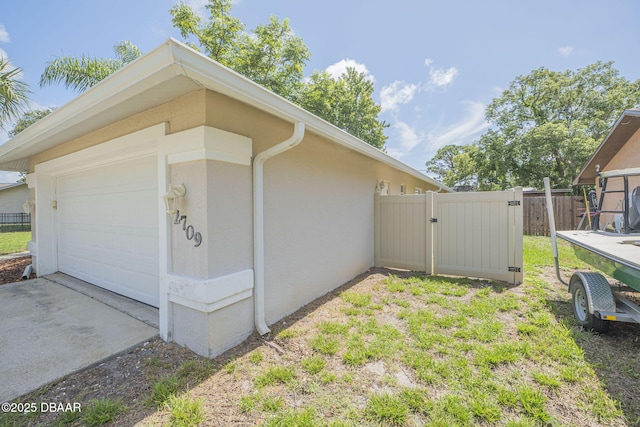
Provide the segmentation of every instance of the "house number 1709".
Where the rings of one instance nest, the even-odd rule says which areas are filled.
[[[202,241],[202,237],[200,232],[195,232],[193,225],[187,225],[187,215],[180,215],[180,211],[178,209],[176,212],[176,216],[174,220],[174,224],[179,224],[182,222],[183,226],[182,227],[183,231],[185,231],[185,235],[188,240],[195,240],[195,247],[201,246]]]

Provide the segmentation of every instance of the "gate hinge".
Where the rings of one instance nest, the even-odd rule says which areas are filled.
[[[512,201],[508,201],[508,206],[520,206],[521,204],[522,203],[518,200],[514,200]]]
[[[521,268],[519,267],[509,266],[508,269],[509,272],[521,272]]]
[[[431,218],[430,221],[432,223],[437,223],[438,221],[438,219],[436,218]]]

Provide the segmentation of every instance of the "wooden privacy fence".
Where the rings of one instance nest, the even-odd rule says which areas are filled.
[[[522,189],[518,188],[510,191],[442,194],[430,192],[418,195],[388,196],[375,195],[375,265],[379,267],[401,268],[422,271],[432,274],[445,274],[501,280],[517,284],[523,281],[522,260]]]
[[[585,204],[582,197],[576,196],[552,196],[552,201],[555,218],[555,225],[557,230],[573,230],[577,229],[583,214],[585,213]],[[524,235],[550,236],[549,221],[547,213],[547,205],[545,197],[524,197],[523,204],[523,215]],[[583,223],[583,230],[587,224]]]

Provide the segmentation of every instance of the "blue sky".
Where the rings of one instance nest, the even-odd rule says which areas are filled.
[[[444,144],[471,144],[489,127],[484,118],[484,108],[516,78],[542,66],[557,71],[582,68],[599,60],[613,61],[620,74],[630,80],[640,79],[640,61],[635,42],[640,32],[640,3],[636,0],[539,0],[535,1],[477,0],[326,0],[319,2],[292,0],[236,0],[232,13],[243,21],[249,30],[267,21],[271,15],[289,19],[294,32],[303,39],[312,54],[305,73],[328,69],[339,73],[347,65],[355,66],[369,74],[376,86],[375,99],[384,108],[380,118],[389,123],[387,153],[423,172],[425,162]],[[38,81],[47,61],[66,55],[81,56],[113,57],[113,44],[128,39],[146,53],[170,37],[183,40],[172,26],[168,11],[176,0],[111,0],[107,1],[71,0],[43,2],[39,0],[2,1],[0,5],[0,53],[9,58],[12,64],[23,69],[23,80],[31,86],[34,108],[61,106],[78,95],[62,87],[39,88]],[[15,175],[0,172],[0,182],[15,181]],[[186,0],[200,11],[206,0]],[[6,135],[0,133],[0,144],[7,140]]]

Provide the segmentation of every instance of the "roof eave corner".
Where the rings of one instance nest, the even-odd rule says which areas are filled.
[[[574,185],[590,185],[594,184],[586,180],[582,181],[582,176],[589,167],[594,167],[597,165],[592,165],[598,154],[615,132],[618,127],[622,124],[625,118],[629,116],[640,117],[640,110],[636,109],[628,109],[623,111],[619,118],[616,121],[600,144],[598,146],[594,152],[584,164],[572,183]],[[605,168],[606,164],[601,166]]]

